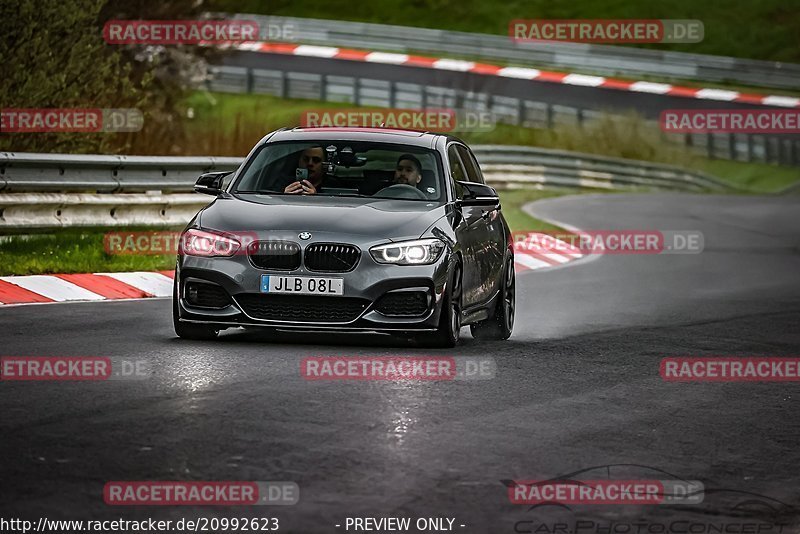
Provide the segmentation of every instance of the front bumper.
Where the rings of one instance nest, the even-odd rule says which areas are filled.
[[[304,266],[292,271],[271,271],[255,267],[244,253],[225,258],[205,258],[193,256],[179,256],[176,275],[178,294],[178,313],[181,321],[215,325],[221,329],[242,326],[256,326],[289,329],[353,332],[430,331],[437,329],[445,286],[451,266],[452,252],[448,250],[432,265],[404,266],[377,264],[367,250],[374,244],[360,243],[361,256],[354,270],[343,273],[309,272]],[[262,274],[290,276],[308,276],[332,278],[342,278],[344,282],[344,297],[362,299],[365,307],[352,320],[340,321],[261,319],[254,315],[245,300],[256,294],[260,298],[271,298],[260,291]],[[378,311],[375,306],[381,297],[391,292],[408,290],[425,291],[428,296],[428,309],[424,314],[412,317],[387,315]],[[187,300],[186,284],[193,281],[213,283],[222,288],[231,298],[231,303],[224,307],[215,309],[194,306]],[[339,299],[335,296],[321,297],[315,299]],[[293,299],[304,299],[303,295],[295,295]]]

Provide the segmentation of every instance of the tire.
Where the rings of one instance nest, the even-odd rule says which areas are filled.
[[[457,345],[460,337],[461,323],[461,310],[462,296],[461,273],[460,266],[456,266],[447,285],[442,305],[437,331],[424,337],[425,345],[432,347],[443,348],[452,348]]]
[[[513,255],[509,255],[503,273],[503,281],[498,301],[495,307],[495,312],[493,316],[486,320],[470,325],[470,331],[474,338],[484,340],[506,340],[510,337],[513,330],[515,310],[515,276]]]
[[[173,326],[176,334],[182,339],[195,340],[211,340],[216,338],[219,332],[218,330],[208,325],[192,323],[187,323],[179,321],[178,294],[178,278],[176,273],[175,281],[173,285],[173,306],[172,310],[173,320]]]

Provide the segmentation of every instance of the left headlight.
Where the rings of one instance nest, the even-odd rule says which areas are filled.
[[[444,242],[438,239],[432,238],[408,241],[375,246],[370,249],[370,254],[376,262],[384,264],[407,265],[425,265],[434,263],[438,260],[446,246]]]
[[[228,257],[232,256],[240,249],[241,245],[239,241],[220,233],[192,228],[182,234],[179,247],[179,254],[186,255],[204,257]]]

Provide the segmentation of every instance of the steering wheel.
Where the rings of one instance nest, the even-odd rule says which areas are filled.
[[[413,186],[405,184],[395,184],[382,189],[372,196],[378,197],[404,199],[412,199],[429,200],[425,193]]]

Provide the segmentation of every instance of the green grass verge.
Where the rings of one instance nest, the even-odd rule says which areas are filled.
[[[730,183],[739,187],[746,191],[754,193],[772,193],[779,192],[793,184],[800,182],[800,168],[794,168],[757,163],[745,164],[724,160],[706,160],[699,168]]]
[[[7,236],[0,240],[0,275],[21,275],[106,272],[143,271],[169,270],[175,267],[175,255],[149,255],[107,254],[104,249],[104,236],[106,232],[144,231],[142,228],[105,230],[96,229],[64,229],[52,234]]]
[[[648,0],[632,0],[609,2],[598,2],[594,0],[573,0],[569,2],[554,2],[550,0],[511,0],[504,2],[488,2],[480,0],[391,0],[354,4],[347,0],[331,0],[324,2],[305,0],[282,0],[267,2],[260,0],[209,0],[209,10],[358,21],[507,35],[510,21],[516,19],[698,19],[704,22],[705,35],[702,43],[638,45],[645,48],[799,63],[800,49],[797,45],[797,37],[800,33],[800,11],[794,3],[783,0],[754,0],[724,1],[668,0],[660,2]]]
[[[522,210],[522,206],[526,204],[537,200],[565,195],[571,191],[546,189],[539,190],[521,189],[510,189],[501,191],[499,193],[501,200],[502,212],[512,232],[561,230],[561,228],[549,223],[533,217]]]

